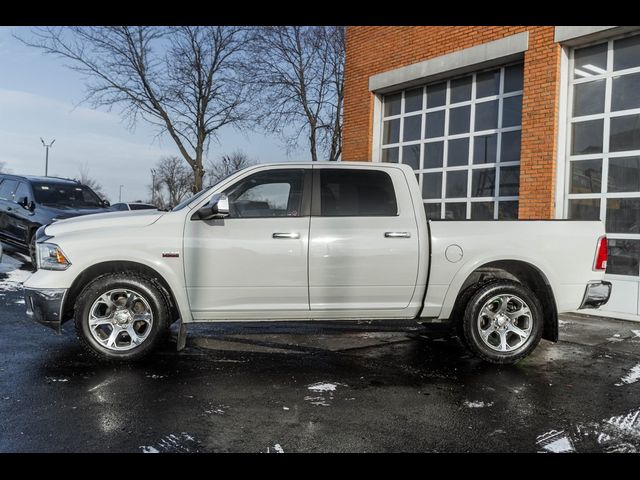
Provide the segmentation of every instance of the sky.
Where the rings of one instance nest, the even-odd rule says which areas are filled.
[[[180,155],[173,141],[167,136],[158,136],[157,130],[140,120],[132,131],[115,108],[110,112],[105,109],[93,109],[87,104],[80,104],[85,94],[83,76],[65,67],[64,61],[23,44],[12,35],[16,34],[28,40],[31,30],[27,27],[0,27],[0,160],[13,174],[44,175],[45,165],[45,149],[40,141],[41,137],[48,143],[56,139],[49,152],[49,175],[76,178],[83,165],[102,186],[104,193],[113,204],[119,200],[120,185],[122,185],[122,201],[149,200],[150,170],[158,159],[165,155]],[[309,155],[303,147],[288,155],[280,139],[257,132],[242,133],[231,127],[223,127],[219,132],[219,143],[212,142],[207,158],[215,160],[221,155],[240,149],[252,159],[261,163],[297,160],[309,160]]]

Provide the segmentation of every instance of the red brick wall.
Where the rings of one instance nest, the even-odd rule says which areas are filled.
[[[560,45],[553,42],[554,26],[533,27],[521,26],[463,26],[373,27],[357,26],[347,28],[347,45],[345,85],[343,160],[371,161],[372,152],[373,112],[374,95],[368,90],[368,78],[373,75],[525,31],[529,31],[529,50],[525,52],[519,215],[521,219],[553,218],[554,209],[556,162],[556,147],[559,87]]]

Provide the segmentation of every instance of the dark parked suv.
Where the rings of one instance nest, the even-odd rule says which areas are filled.
[[[25,253],[29,254],[35,267],[34,234],[39,227],[61,219],[82,215],[108,212],[109,202],[103,200],[88,187],[76,181],[54,177],[23,176],[4,174],[0,174],[0,239],[9,244],[16,246]]]

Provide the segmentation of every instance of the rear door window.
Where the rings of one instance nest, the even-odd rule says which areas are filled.
[[[15,190],[18,182],[14,180],[6,179],[0,184],[0,199],[8,200],[13,201],[14,195]]]
[[[377,170],[343,169],[327,169],[320,169],[320,216],[394,216],[398,213],[396,197],[391,177],[385,172]]]
[[[30,189],[28,185],[24,182],[20,182],[16,191],[14,195],[14,201],[19,202],[25,198],[27,199],[27,204],[32,201],[32,197]]]

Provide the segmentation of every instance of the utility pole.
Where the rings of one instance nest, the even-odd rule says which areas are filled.
[[[151,169],[152,183],[152,198],[151,203],[155,205],[155,198],[156,182],[155,184],[156,173],[155,169]]]
[[[50,144],[46,144],[42,138],[41,136],[41,141],[46,150],[45,159],[45,176],[48,176],[48,164],[49,148],[54,144],[55,140],[56,139],[52,140]]]
[[[124,185],[120,185],[119,188],[119,204],[122,200],[122,189]]]

